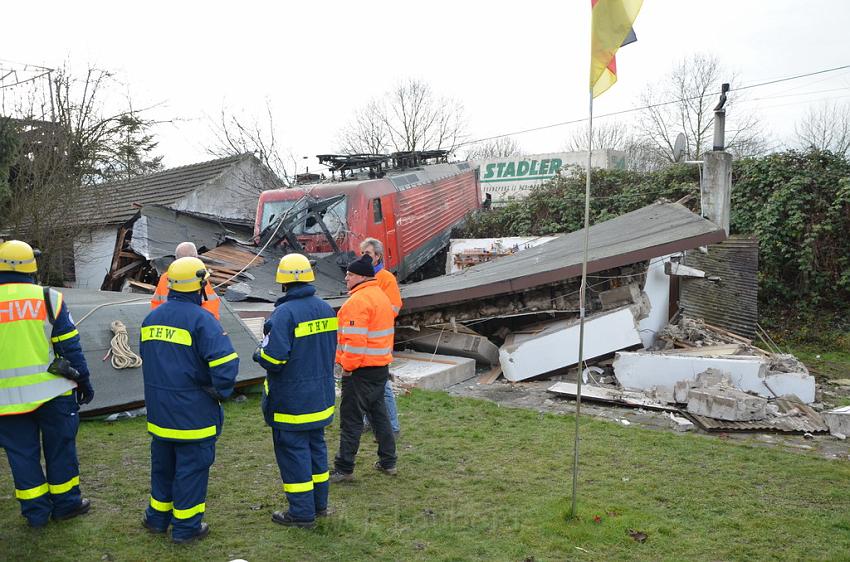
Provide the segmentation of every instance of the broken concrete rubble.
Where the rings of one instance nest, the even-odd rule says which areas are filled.
[[[642,393],[627,391],[592,385],[582,385],[582,399],[598,402],[655,410],[674,412],[678,409],[648,398]],[[557,382],[546,390],[549,392],[564,397],[575,398],[577,394],[577,384],[568,382]]]
[[[773,372],[769,370],[769,361],[763,357],[744,356],[714,357],[685,356],[644,352],[638,353],[620,352],[615,355],[614,368],[617,379],[623,387],[632,390],[648,391],[654,387],[666,387],[673,391],[676,383],[683,380],[695,380],[697,374],[713,368],[728,374],[733,386],[739,390],[753,392],[764,397],[771,397],[793,394],[797,396],[805,403],[815,402],[815,378],[805,373],[787,373]]]
[[[765,408],[772,410],[771,406],[776,406],[778,413],[768,416],[762,420],[744,421],[732,421],[722,420],[696,414],[688,413],[689,417],[703,429],[710,432],[716,431],[730,432],[776,431],[786,433],[801,434],[805,433],[818,434],[828,432],[828,428],[819,414],[810,407],[801,403],[795,398],[791,399],[777,398]]]
[[[599,293],[599,299],[604,308],[615,308],[631,304],[640,300],[641,296],[640,287],[636,284],[630,284],[603,291]]]
[[[745,421],[760,420],[766,417],[765,408],[767,404],[766,398],[751,395],[736,389],[723,385],[716,385],[702,388],[692,388],[689,392],[687,410],[690,413],[722,420],[735,421]]]
[[[672,422],[675,430],[682,432],[689,431],[694,429],[694,424],[689,420],[683,417],[670,413],[669,415]]]
[[[513,381],[524,380],[566,367],[574,365],[578,362],[578,341],[580,328],[578,320],[552,322],[537,334],[513,334],[500,349],[500,362],[506,379]],[[633,307],[626,307],[611,312],[601,313],[585,319],[584,359],[590,359],[611,353],[618,350],[641,345],[641,340],[638,331]]]
[[[687,348],[713,346],[728,344],[744,344],[751,347],[752,341],[750,340],[714,326],[709,326],[699,319],[689,318],[682,316],[677,323],[670,323],[658,334],[660,339],[667,342],[667,349],[673,348],[674,343],[682,345]]]

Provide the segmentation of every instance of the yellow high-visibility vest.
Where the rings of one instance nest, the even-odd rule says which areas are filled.
[[[44,298],[44,289],[39,285],[24,283],[0,284],[0,347],[3,351],[0,355],[0,415],[13,415],[31,412],[44,403],[75,388],[75,383],[46,371],[50,362],[50,333],[53,327],[48,318],[47,304]],[[58,315],[62,302],[61,292],[51,290],[52,319]]]

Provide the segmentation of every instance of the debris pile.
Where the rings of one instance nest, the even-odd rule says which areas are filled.
[[[613,365],[614,382],[610,384],[597,383],[582,388],[582,398],[627,406],[673,410],[708,431],[776,431],[792,433],[844,433],[850,430],[850,410],[820,414],[810,404],[815,402],[816,387],[814,378],[794,355],[769,353],[752,345],[752,341],[698,319],[684,317],[662,329],[652,349],[633,352],[621,351],[616,353]],[[553,393],[571,397],[576,395],[575,384],[557,383],[548,390]],[[670,415],[676,429],[689,429],[680,416]]]

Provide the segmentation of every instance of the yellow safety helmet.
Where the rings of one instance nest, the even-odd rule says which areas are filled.
[[[16,240],[10,240],[0,244],[0,272],[7,271],[26,273],[35,273],[37,270],[36,253],[30,245],[25,242]]]
[[[276,283],[285,284],[295,282],[311,282],[315,280],[314,274],[308,258],[301,254],[293,253],[281,257],[275,279]]]
[[[208,279],[210,275],[203,262],[199,259],[195,257],[184,257],[176,260],[170,265],[167,272],[169,289],[180,292],[195,292],[200,290],[204,282]]]

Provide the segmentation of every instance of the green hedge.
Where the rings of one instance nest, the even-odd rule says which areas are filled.
[[[737,162],[734,167],[731,224],[732,231],[757,236],[760,248],[759,264],[761,299],[768,306],[784,305],[796,300],[803,309],[846,309],[850,300],[850,163],[845,156],[822,151],[811,150],[806,152],[789,151]]]
[[[850,162],[843,156],[814,150],[806,152],[790,151],[734,162],[731,225],[732,233],[755,236],[760,240],[760,301],[769,307],[794,300],[799,311],[848,309],[850,301]],[[585,175],[579,169],[551,181],[524,200],[512,202],[506,206],[471,216],[461,237],[535,236],[578,230],[583,226]],[[593,170],[592,182],[591,225],[651,204],[661,198],[674,201],[693,194],[689,206],[696,211],[699,204],[699,171],[694,165],[674,165],[662,170],[647,173],[618,170]]]

